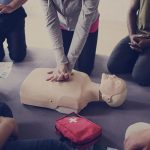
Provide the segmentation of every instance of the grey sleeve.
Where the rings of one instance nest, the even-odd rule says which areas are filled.
[[[83,48],[89,33],[90,28],[93,20],[93,18],[98,12],[98,10],[99,0],[82,0],[82,8],[78,19],[72,41],[69,51],[68,55],[68,59],[70,64],[70,68],[71,70],[74,66]]]
[[[68,60],[66,56],[65,55],[63,45],[62,34],[60,28],[59,20],[58,17],[57,12],[54,7],[54,5],[52,1],[53,0],[42,0],[44,7],[44,11],[46,12],[47,26],[50,37],[52,49],[53,49],[55,54],[56,58],[57,65],[61,64],[68,63]]]

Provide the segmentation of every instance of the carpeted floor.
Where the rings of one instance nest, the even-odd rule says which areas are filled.
[[[41,67],[54,67],[55,65],[54,57],[48,49],[38,49],[33,47],[28,49],[28,55],[23,63],[14,64],[11,72],[9,76],[6,80],[0,80],[0,101],[5,102],[10,106],[17,121],[19,126],[20,134],[20,138],[39,138],[52,137],[58,139],[58,137],[55,132],[54,126],[55,120],[63,115],[53,110],[34,107],[22,105],[20,102],[19,91],[21,84],[26,77],[34,68]],[[149,114],[150,116],[150,87],[141,87],[131,81],[130,77],[122,77],[127,80],[128,94],[127,99],[124,105],[116,109],[108,107],[106,104],[100,103],[92,103],[88,105],[85,109],[80,112],[80,114],[95,122],[103,127],[103,135],[100,142],[95,149],[98,150],[106,149],[106,147],[113,147],[122,150],[123,148],[123,141],[126,128],[131,124],[137,122],[142,121],[150,123]],[[92,81],[99,83],[100,79],[102,73],[107,71],[106,67],[107,57],[101,56],[96,56],[95,68],[91,77]],[[10,60],[6,57],[5,62]]]

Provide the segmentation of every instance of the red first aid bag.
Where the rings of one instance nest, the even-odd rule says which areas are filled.
[[[56,121],[55,127],[59,134],[66,138],[67,139],[77,148],[82,149],[88,147],[92,145],[97,141],[98,141],[102,133],[102,127],[94,123],[87,119],[86,118],[74,113],[71,114],[61,118]]]

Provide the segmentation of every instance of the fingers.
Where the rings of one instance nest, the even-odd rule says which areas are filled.
[[[50,71],[46,74],[51,74],[55,71]]]
[[[0,12],[1,14],[6,13],[7,13],[7,9],[6,8],[2,8]]]
[[[47,81],[51,81],[51,82],[55,81],[58,82],[65,81],[69,80],[70,76],[68,73],[54,74],[56,73],[53,74],[52,72],[50,75],[46,80]]]
[[[64,81],[65,79],[64,74],[62,73],[58,76],[57,81]]]
[[[64,76],[64,77],[67,81],[70,77],[68,73],[65,73]]]
[[[0,4],[0,11],[6,6],[4,5]]]
[[[56,81],[57,82],[66,81],[70,79],[71,74],[69,70],[67,65],[65,64],[60,64],[62,65],[58,65],[54,70],[48,72],[49,76],[46,80],[49,81]]]
[[[131,49],[136,51],[139,52],[144,52],[142,50],[137,44],[129,43]]]
[[[50,81],[55,77],[52,75],[50,76],[46,79],[46,81]]]
[[[142,144],[141,140],[137,139],[136,140],[134,136],[131,136],[127,138],[124,142],[124,150],[143,150],[144,149],[144,145]]]
[[[14,8],[11,7],[7,5],[0,5],[0,12],[1,14],[6,13],[10,13],[14,11]]]

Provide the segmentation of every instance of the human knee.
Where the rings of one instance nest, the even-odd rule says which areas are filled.
[[[14,53],[10,53],[10,57],[12,61],[18,63],[16,62],[21,62],[25,59],[26,55],[26,49],[23,49],[25,50],[20,52]]]
[[[110,73],[115,74],[120,73],[118,72],[119,70],[117,68],[117,67],[114,62],[114,60],[113,62],[110,58],[107,63],[107,68]]]
[[[13,117],[12,111],[11,110],[7,104],[6,106],[6,104],[1,102],[0,105],[0,116],[9,117]]]
[[[150,76],[146,75],[145,76],[142,72],[136,73],[138,72],[133,72],[132,75],[133,80],[137,83],[142,86],[149,86],[150,84]]]

